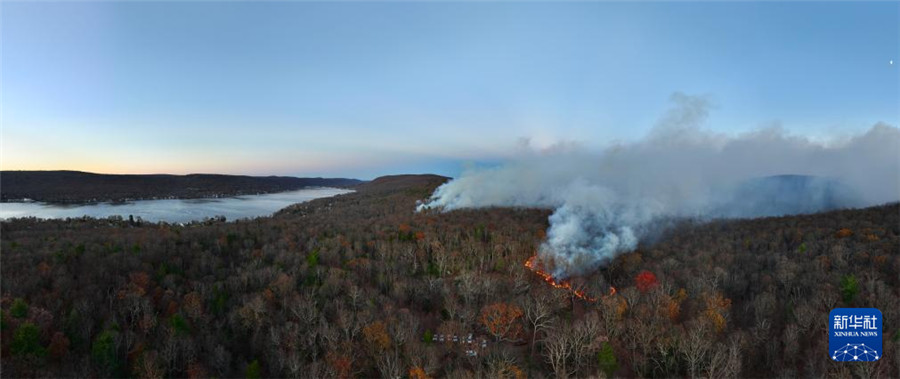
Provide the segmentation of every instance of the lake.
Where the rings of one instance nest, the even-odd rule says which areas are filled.
[[[296,203],[353,192],[349,190],[333,188],[314,188],[269,194],[219,198],[187,199],[143,200],[120,203],[72,204],[53,204],[38,202],[20,202],[0,203],[0,219],[23,217],[52,218],[75,218],[86,216],[101,218],[118,215],[126,219],[131,215],[136,219],[139,217],[146,221],[186,222],[197,221],[218,216],[224,216],[229,220],[269,216],[281,209]]]

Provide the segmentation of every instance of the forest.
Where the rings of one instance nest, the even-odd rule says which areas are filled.
[[[136,200],[177,198],[184,199],[206,198],[280,192],[311,187],[348,187],[360,184],[360,180],[336,178],[304,178],[277,176],[253,176],[206,174],[172,175],[164,174],[143,175],[135,174],[122,175],[112,174],[99,174],[76,171],[0,171],[0,182],[4,188],[0,196],[0,201],[21,201],[25,199],[54,203],[77,203],[120,202]]]
[[[525,266],[545,237],[550,210],[498,208],[444,212],[414,209],[448,178],[425,175],[383,177],[356,187],[356,192],[294,205],[266,218],[182,225],[136,222],[124,218],[47,220],[17,219],[0,222],[2,373],[4,377],[285,377],[332,378],[363,377],[451,378],[598,377],[900,377],[900,204],[806,215],[742,220],[682,221],[588,275],[552,287],[538,271]],[[828,313],[835,307],[876,307],[884,313],[884,355],[878,362],[833,362],[828,355]]]

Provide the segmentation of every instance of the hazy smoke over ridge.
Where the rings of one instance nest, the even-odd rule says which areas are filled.
[[[516,158],[498,167],[471,169],[437,189],[430,200],[418,208],[435,207],[445,210],[498,206],[554,208],[545,242],[540,247],[539,258],[555,267],[554,276],[564,277],[593,269],[622,252],[634,249],[641,238],[653,231],[654,222],[667,217],[751,217],[809,212],[832,208],[869,206],[898,200],[900,196],[900,129],[880,123],[861,135],[834,142],[824,143],[789,134],[777,127],[736,136],[715,133],[699,128],[708,115],[709,105],[704,99],[676,93],[671,97],[676,106],[665,114],[653,130],[641,141],[616,145],[598,153],[587,151],[576,145],[558,145],[540,152],[525,146]]]

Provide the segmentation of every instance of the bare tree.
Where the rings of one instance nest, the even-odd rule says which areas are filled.
[[[710,325],[702,320],[694,320],[689,324],[689,328],[686,331],[686,336],[681,342],[679,349],[680,353],[688,364],[689,372],[691,377],[697,377],[700,372],[702,365],[710,349],[711,341],[709,329]]]
[[[408,309],[403,309],[398,312],[397,317],[387,324],[393,342],[397,348],[410,341],[414,340],[419,330],[419,320],[410,313]]]
[[[316,325],[320,316],[319,311],[313,296],[312,297],[309,293],[298,296],[291,308],[292,315],[297,318],[305,329],[309,329]]]
[[[230,369],[231,361],[231,354],[221,345],[216,345],[212,353],[211,362],[213,367],[220,375],[225,376]]]
[[[571,346],[572,352],[573,368],[576,372],[590,361],[592,354],[596,352],[600,346],[601,340],[601,333],[602,327],[599,318],[595,312],[590,312],[583,318],[575,323],[570,333]]]
[[[379,372],[383,378],[400,378],[402,373],[402,361],[396,350],[391,349],[376,357],[376,365]]]
[[[723,377],[728,378],[735,378],[739,377],[742,369],[742,351],[743,338],[742,334],[736,334],[729,338],[727,360],[726,365],[723,371]]]
[[[568,378],[577,372],[567,365],[573,353],[572,344],[570,333],[571,329],[564,327],[554,327],[552,331],[546,335],[543,341],[544,355],[547,362],[553,370],[556,378]]]
[[[601,298],[600,302],[601,310],[601,315],[605,333],[611,338],[618,336],[621,323],[620,322],[619,312],[620,302],[619,298],[615,296],[611,296],[609,297]]]
[[[492,350],[486,360],[488,372],[488,376],[497,378],[508,377],[513,377],[513,371],[517,369],[517,359],[515,353],[505,346]]]
[[[534,356],[534,348],[538,333],[552,324],[553,320],[553,309],[550,304],[550,300],[547,296],[545,291],[538,291],[530,296],[526,296],[522,305],[524,312],[525,318],[531,327],[532,331],[531,347],[530,354]]]
[[[365,294],[361,288],[354,284],[355,285],[351,285],[347,291],[347,295],[350,301],[351,308],[355,311],[358,311],[359,307],[362,303],[362,299]]]
[[[338,303],[335,311],[337,319],[336,322],[342,333],[344,340],[350,341],[354,339],[361,329],[361,325],[356,321],[356,317],[352,312],[345,309],[341,303]]]
[[[295,352],[291,352],[288,356],[286,364],[288,372],[291,378],[300,378],[301,369],[303,368],[303,362],[301,359],[299,354]]]
[[[458,282],[457,289],[465,304],[471,304],[477,294],[477,289],[479,282],[484,278],[478,278],[469,271],[463,273],[455,278]]]
[[[720,343],[716,343],[710,350],[708,356],[709,358],[706,364],[706,376],[712,378],[724,378],[728,362],[728,351],[724,344]]]

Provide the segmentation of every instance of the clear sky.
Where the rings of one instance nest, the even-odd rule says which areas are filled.
[[[373,177],[384,174],[432,172],[454,176],[466,162],[493,162],[509,154],[523,137],[542,147],[558,141],[577,141],[592,148],[642,137],[667,106],[672,92],[707,95],[718,105],[707,125],[717,131],[737,133],[780,122],[790,132],[817,137],[861,133],[880,121],[900,125],[900,2],[683,3],[547,2],[113,2],[2,2],[0,6],[0,106],[2,126],[1,169],[65,169],[118,173],[220,173]]]

